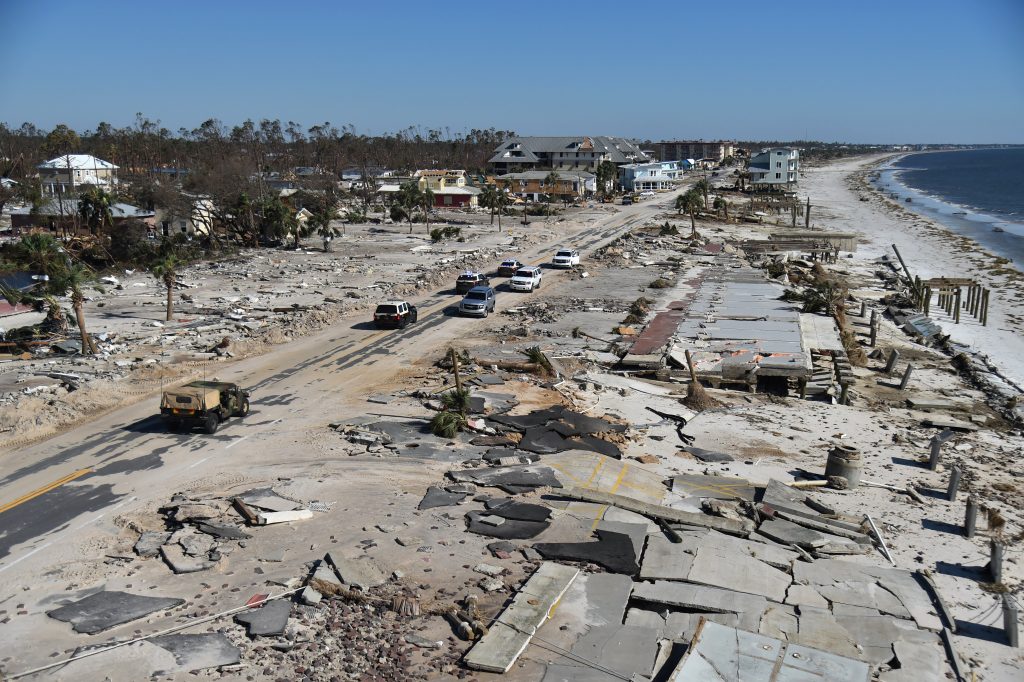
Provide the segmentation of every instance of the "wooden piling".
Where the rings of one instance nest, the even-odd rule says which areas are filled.
[[[926,286],[925,289],[923,311],[926,316],[930,314],[930,306],[932,295],[932,290],[930,286]]]
[[[978,509],[978,505],[973,496],[969,496],[966,502],[964,529],[964,534],[966,538],[971,538],[975,535]]]
[[[887,375],[891,374],[900,356],[899,352],[896,348],[892,349],[884,370]]]
[[[905,390],[909,382],[914,367],[909,363],[904,373],[899,386],[899,390]]]
[[[809,229],[810,224],[810,220],[811,206],[809,195],[808,195],[806,204],[805,215],[805,229]]]
[[[959,486],[961,480],[962,472],[960,468],[954,465],[951,470],[946,496],[948,501],[952,502],[956,500],[956,498]]]
[[[1003,625],[1007,640],[1008,647],[1019,648],[1018,610],[1012,595],[1007,593],[1002,594],[1003,614]]]
[[[993,539],[990,543],[990,553],[989,572],[993,583],[1000,584],[1002,576],[1003,546],[1000,541]]]
[[[863,318],[866,317],[867,311],[867,305],[865,300],[862,300],[860,304],[860,310],[859,317]]]
[[[986,289],[983,289],[982,296],[980,319],[983,326],[987,326],[990,294],[990,290]]]
[[[961,288],[957,287],[955,292],[954,311],[954,322],[958,324],[960,323],[961,305]]]

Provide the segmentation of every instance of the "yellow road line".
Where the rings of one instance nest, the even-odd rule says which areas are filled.
[[[615,482],[609,492],[614,494],[622,483],[629,467],[629,464],[623,464],[617,477]],[[592,532],[599,523],[603,515],[607,509],[608,505],[603,505],[599,507],[594,519],[591,529]]]
[[[92,469],[81,469],[25,495],[7,504],[0,507],[0,513],[7,511],[19,505],[31,500],[64,484],[91,472],[92,474]]]
[[[603,458],[598,461],[593,470],[588,480],[584,483],[584,487],[588,487],[589,488],[594,479],[603,467],[605,462]]]

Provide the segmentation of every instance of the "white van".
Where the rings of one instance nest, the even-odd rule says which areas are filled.
[[[509,286],[511,290],[531,292],[541,286],[542,278],[542,273],[540,268],[535,266],[529,266],[518,269],[509,282]]]

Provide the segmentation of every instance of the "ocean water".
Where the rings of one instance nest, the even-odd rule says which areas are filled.
[[[993,253],[1011,259],[1017,269],[1024,269],[1024,148],[1008,148],[918,153],[902,156],[882,167],[876,186],[896,198],[907,208],[942,223],[955,232],[970,237]]]

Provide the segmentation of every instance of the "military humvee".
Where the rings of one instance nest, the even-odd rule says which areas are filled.
[[[212,381],[193,381],[175,389],[164,391],[161,403],[161,414],[166,422],[168,430],[177,431],[183,426],[187,427],[202,426],[207,434],[214,434],[221,422],[233,416],[245,417],[250,411],[249,392],[232,383]]]

